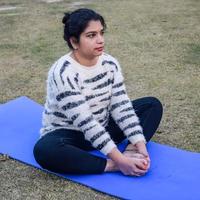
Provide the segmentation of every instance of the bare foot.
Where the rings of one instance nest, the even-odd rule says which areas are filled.
[[[128,144],[126,148],[123,153],[125,155],[123,156],[131,157],[140,158],[144,158],[144,155],[143,155],[137,151],[137,148],[132,144]],[[115,162],[110,159],[107,159],[107,163],[105,168],[104,170],[105,172],[112,171],[119,171],[119,169],[117,165],[116,166]]]
[[[130,144],[129,145],[128,144],[126,148],[123,153],[123,154],[128,157],[143,158],[144,158],[144,155],[143,155],[137,151],[137,149],[134,145]]]
[[[115,162],[110,159],[107,159],[107,163],[105,169],[104,170],[105,172],[112,171],[119,171],[119,169],[117,165],[116,166]]]
[[[133,151],[137,152],[137,147],[136,146],[132,144],[128,144],[125,150],[126,151]]]
[[[123,155],[129,157],[141,158],[145,158],[144,155],[143,155],[140,153],[138,153],[134,151],[131,150],[127,150],[123,152]]]
[[[131,144],[127,145],[127,146],[124,152],[123,153],[124,156],[131,157],[140,158],[138,159],[142,158],[147,160],[148,166],[147,164],[147,169],[151,168],[150,167],[150,159],[143,155],[142,153],[138,152],[137,147]]]

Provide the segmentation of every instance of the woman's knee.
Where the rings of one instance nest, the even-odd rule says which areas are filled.
[[[51,163],[51,160],[54,160],[56,157],[56,153],[59,147],[58,142],[55,137],[55,141],[52,140],[52,138],[48,137],[44,138],[42,138],[36,143],[34,147],[33,152],[35,159],[38,163],[39,164],[44,168],[50,163]]]
[[[44,168],[45,168],[45,161],[47,157],[47,152],[45,148],[40,142],[39,140],[35,145],[33,151],[33,153],[34,157],[38,164]]]
[[[161,115],[163,111],[163,107],[161,102],[158,98],[151,96],[147,98],[150,100],[148,101],[150,101],[152,106],[158,109],[159,109],[159,110],[161,113]]]
[[[51,148],[47,148],[47,146],[42,146],[40,143],[36,144],[33,151],[35,159],[40,166],[45,169],[56,172],[62,172],[63,166],[64,165],[71,164],[68,162],[71,162],[70,159],[71,158],[68,152],[71,152],[71,145],[65,144],[61,144],[57,146],[52,146]],[[66,165],[65,168],[67,168]]]

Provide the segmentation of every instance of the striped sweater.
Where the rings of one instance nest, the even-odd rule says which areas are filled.
[[[142,140],[145,141],[143,134],[142,128],[139,123],[139,120],[133,108],[125,88],[123,75],[118,61],[110,55],[103,53],[99,58],[96,65],[89,67],[81,65],[70,56],[71,52],[56,61],[49,70],[47,82],[47,93],[46,102],[44,107],[43,118],[42,122],[43,126],[40,131],[41,137],[50,132],[57,129],[70,129],[82,131],[86,140],[90,141],[93,147],[99,150],[104,154],[107,155],[116,145],[105,128],[108,125],[109,113],[132,144]]]

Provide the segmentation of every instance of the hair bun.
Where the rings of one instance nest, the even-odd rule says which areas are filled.
[[[64,13],[65,15],[62,20],[62,23],[65,24],[66,24],[66,23],[69,19],[71,14],[69,13]]]

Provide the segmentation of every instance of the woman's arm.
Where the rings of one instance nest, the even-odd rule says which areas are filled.
[[[112,116],[114,120],[119,126],[124,133],[132,144],[135,144],[140,141],[144,141],[146,143],[143,133],[142,127],[140,126],[139,119],[136,114],[131,102],[127,94],[126,89],[124,82],[124,78],[122,72],[121,73],[121,68],[118,62],[116,60],[115,64],[114,75],[114,81],[112,87],[112,91],[111,104],[110,111]]]

